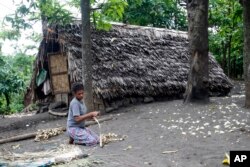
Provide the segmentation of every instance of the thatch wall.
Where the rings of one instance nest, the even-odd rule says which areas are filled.
[[[94,61],[93,70],[93,86],[95,94],[100,98],[107,100],[118,99],[126,97],[146,97],[151,96],[178,97],[184,93],[188,76],[189,66],[189,59],[187,34],[184,32],[172,31],[164,29],[134,26],[118,25],[113,25],[112,30],[108,32],[100,31],[93,31],[91,36],[92,42],[92,53]],[[62,50],[68,55],[69,71],[71,82],[81,81],[81,33],[79,24],[75,24],[59,28],[56,30]],[[232,86],[230,81],[211,54],[209,57],[209,87],[210,95],[217,96],[222,96],[228,94]]]

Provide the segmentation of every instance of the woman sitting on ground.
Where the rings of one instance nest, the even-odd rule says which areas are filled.
[[[85,105],[83,100],[84,98],[84,87],[82,83],[74,83],[72,86],[72,91],[74,95],[74,97],[70,103],[68,116],[67,123],[67,131],[70,137],[69,143],[72,144],[80,144],[84,145],[91,146],[95,145],[99,143],[99,137],[92,131],[88,128],[85,127],[85,120],[90,119],[99,115],[99,112],[95,111],[87,113],[87,109]]]

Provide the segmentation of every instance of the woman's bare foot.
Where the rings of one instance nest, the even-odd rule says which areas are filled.
[[[69,144],[73,144],[74,143],[74,139],[70,137],[69,140]]]

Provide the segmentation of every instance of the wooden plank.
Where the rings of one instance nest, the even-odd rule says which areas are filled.
[[[64,53],[57,52],[59,53],[54,53],[48,54],[49,58],[49,65],[50,69],[51,83],[52,91],[53,95],[57,94],[68,93],[70,92],[70,86],[68,72],[67,55],[66,57]]]
[[[62,93],[62,92],[66,93],[70,92],[69,85],[68,74],[60,74],[62,75],[58,75],[52,76],[52,80],[53,92],[55,94]]]
[[[67,60],[66,56],[63,56],[63,54],[51,54],[50,57],[50,65],[51,73],[52,75],[58,73],[66,72],[68,71],[67,64]]]
[[[53,73],[52,76],[59,75],[69,74],[67,73],[69,72],[59,72],[57,73]]]

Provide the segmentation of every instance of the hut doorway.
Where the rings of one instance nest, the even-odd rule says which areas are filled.
[[[49,59],[49,65],[51,80],[52,89],[52,93],[55,97],[55,101],[60,102],[58,101],[62,101],[64,102],[68,105],[69,102],[68,95],[70,92],[70,85],[69,81],[68,70],[67,57],[65,53],[59,52],[57,53],[51,53],[48,55]]]

